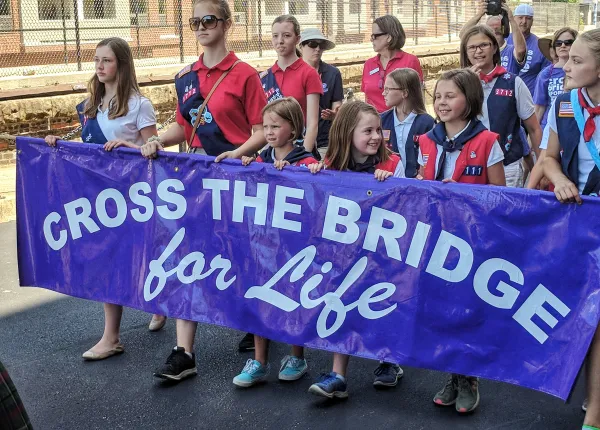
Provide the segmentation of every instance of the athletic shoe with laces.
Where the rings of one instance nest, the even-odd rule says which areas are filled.
[[[447,381],[445,385],[435,396],[433,400],[435,404],[442,406],[446,406],[455,405],[458,394],[458,375],[454,374],[451,374]]]
[[[373,385],[377,387],[392,387],[396,386],[398,381],[403,375],[403,371],[398,365],[382,362],[381,362],[374,372],[376,376]]]
[[[267,366],[262,365],[258,360],[248,359],[241,373],[233,378],[233,384],[237,386],[246,388],[254,385],[258,383],[266,380],[270,371],[270,364],[265,365]]]
[[[309,388],[309,393],[326,397],[331,399],[335,397],[344,399],[343,398],[348,398],[347,383],[339,378],[335,372],[321,374],[316,383],[312,384]]]
[[[154,372],[154,376],[158,378],[178,381],[197,374],[197,370],[195,360],[195,354],[190,358],[183,347],[175,347],[167,359],[164,365],[163,365]]]
[[[460,375],[458,377],[458,395],[456,401],[456,410],[460,413],[469,413],[475,410],[479,404],[480,398],[478,388],[478,378]]]
[[[293,356],[288,355],[282,359],[278,377],[279,380],[288,381],[294,381],[299,379],[307,372],[308,368],[306,360],[304,358],[300,358]]]
[[[252,351],[255,349],[254,340],[254,335],[251,333],[247,333],[242,339],[239,344],[238,348],[239,352],[247,352]]]

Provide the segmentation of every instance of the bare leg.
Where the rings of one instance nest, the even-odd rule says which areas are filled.
[[[587,391],[588,403],[587,410],[584,421],[584,425],[587,425],[600,428],[600,328],[597,328],[588,354],[587,371]]]
[[[333,371],[338,374],[345,377],[346,375],[348,365],[349,361],[349,355],[342,354],[338,353],[333,353]]]
[[[104,332],[101,340],[90,350],[98,354],[105,352],[114,348],[119,343],[120,331],[120,326],[123,310],[122,306],[106,303],[104,304],[105,322]]]
[[[263,365],[267,365],[268,361],[269,339],[255,335],[254,334],[255,354],[255,360],[260,362]]]
[[[194,340],[196,332],[197,326],[197,322],[191,321],[178,319],[176,320],[177,342],[177,346],[184,348],[186,352],[193,353],[194,345]]]
[[[293,345],[291,355],[298,358],[304,358],[304,347],[300,346],[297,346]]]

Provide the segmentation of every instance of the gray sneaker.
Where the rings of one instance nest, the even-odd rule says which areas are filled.
[[[403,375],[403,370],[397,365],[383,362],[375,369],[374,373],[376,376],[373,385],[377,387],[392,387],[396,386],[398,381]]]
[[[456,410],[460,413],[469,413],[475,410],[479,404],[480,398],[478,388],[478,378],[458,375],[458,395],[456,401]]]
[[[455,404],[458,394],[458,380],[456,374],[452,374],[448,379],[444,388],[438,392],[435,396],[433,400],[437,405],[444,406],[449,406]]]

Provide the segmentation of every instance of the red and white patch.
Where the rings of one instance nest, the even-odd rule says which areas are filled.
[[[495,91],[495,95],[499,96],[512,97],[513,95],[513,90],[503,89],[496,89]]]

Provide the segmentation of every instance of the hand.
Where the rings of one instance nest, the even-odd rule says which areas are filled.
[[[318,163],[313,163],[309,165],[308,166],[309,171],[314,174],[324,169],[324,163],[320,162]]]
[[[111,140],[104,144],[104,150],[109,152],[118,147],[123,146],[130,148],[137,149],[141,148],[140,147],[130,142],[122,140],[117,139],[115,140]]]
[[[471,72],[472,71],[478,76],[480,75],[481,69],[480,65],[476,64],[472,65],[470,68]]]
[[[477,5],[477,13],[481,18],[486,13],[487,7],[487,0],[480,0]]]
[[[289,165],[291,164],[288,161],[284,160],[276,160],[274,163],[274,167],[279,170],[283,170],[284,166]]]
[[[550,182],[546,177],[543,177],[540,182],[539,187],[540,190],[548,190],[551,183]]]
[[[54,147],[56,146],[56,142],[60,139],[58,136],[49,135],[45,137],[45,141],[49,146]]]
[[[457,183],[457,181],[456,181],[451,178],[447,178],[442,180],[443,183]]]
[[[242,155],[238,153],[237,148],[236,150],[224,152],[225,153],[220,154],[215,158],[214,162],[218,163],[219,162],[225,159],[237,159],[242,158]]]
[[[576,202],[581,205],[582,201],[577,186],[567,178],[563,178],[555,184],[554,194],[561,203],[569,203]]]
[[[247,166],[254,161],[255,161],[255,157],[243,156],[242,155],[241,160],[243,166]]]
[[[323,109],[321,113],[321,118],[325,120],[329,120],[333,121],[340,107],[339,106],[332,110],[330,109]]]
[[[393,173],[385,170],[380,169],[376,169],[374,173],[374,177],[379,181],[385,181],[385,180],[393,175]]]
[[[503,1],[501,5],[502,11],[503,9],[506,13],[509,20],[513,20],[514,16],[513,17],[513,13],[509,6]]]
[[[148,142],[141,146],[140,150],[143,157],[148,158],[157,158],[157,152],[164,149],[161,144],[159,139],[149,139]]]
[[[415,179],[420,180],[424,180],[424,177],[422,175],[418,174],[417,175],[415,178]]]

